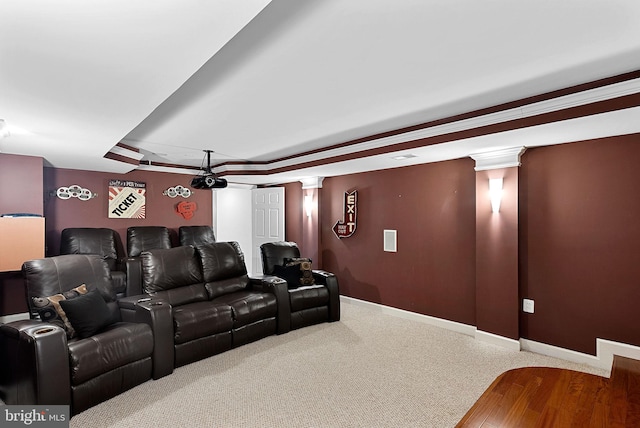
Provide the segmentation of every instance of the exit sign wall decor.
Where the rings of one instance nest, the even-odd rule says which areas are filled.
[[[347,238],[351,236],[355,233],[357,225],[357,191],[356,190],[349,192],[345,192],[344,199],[344,206],[343,219],[336,222],[333,228],[334,234],[339,238]]]

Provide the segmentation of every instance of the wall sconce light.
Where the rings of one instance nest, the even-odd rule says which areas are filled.
[[[499,178],[495,179],[489,179],[489,190],[491,202],[492,210],[495,213],[499,212],[502,197],[503,189],[503,178]]]
[[[311,217],[313,208],[313,197],[310,195],[305,195],[304,200],[304,209],[306,213],[307,217]]]

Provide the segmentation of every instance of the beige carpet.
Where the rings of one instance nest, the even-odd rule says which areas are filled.
[[[374,308],[346,303],[342,305],[342,322],[314,326],[271,337],[175,370],[173,374],[160,380],[150,381],[71,418],[71,428],[107,427],[413,427],[453,427],[494,379],[505,370],[523,366],[546,366],[563,367],[608,376],[604,371],[528,352],[516,352],[477,341],[470,337],[418,322],[383,314]]]

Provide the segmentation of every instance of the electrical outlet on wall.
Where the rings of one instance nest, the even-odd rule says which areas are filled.
[[[523,299],[523,311],[527,313],[534,313],[534,301],[530,299]]]

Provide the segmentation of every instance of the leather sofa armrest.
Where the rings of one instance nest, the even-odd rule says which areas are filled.
[[[5,403],[11,405],[29,405],[33,404],[60,405],[71,405],[71,394],[69,364],[69,354],[67,344],[66,332],[60,327],[34,320],[22,320],[0,325],[0,351],[3,356],[3,361],[0,365],[0,394]]]
[[[117,271],[121,271],[126,273],[127,269],[126,263],[128,258],[129,257],[119,257],[118,259],[117,257],[115,264],[115,268]]]
[[[136,322],[136,308],[138,304],[144,301],[149,301],[151,298],[151,296],[146,294],[140,294],[118,298],[118,304],[120,311],[122,321],[127,322]]]
[[[291,313],[288,289],[286,281],[278,277],[269,275],[262,275],[260,276],[250,277],[250,284],[253,290],[272,293],[276,298],[278,310],[277,315],[277,334],[281,334],[291,331]]]
[[[124,260],[124,270],[126,274],[126,296],[134,296],[138,295],[142,293],[142,263],[140,258],[136,257],[129,257]]]
[[[337,277],[332,273],[322,270],[313,270],[312,272],[316,283],[325,285],[329,292],[329,321],[331,322],[340,320],[340,295]]]
[[[120,308],[123,320],[129,322],[146,323],[151,327],[153,334],[154,341],[153,360],[153,378],[158,379],[173,372],[174,364],[174,351],[173,318],[171,305],[163,299],[146,295],[138,295],[124,298],[118,301]]]

